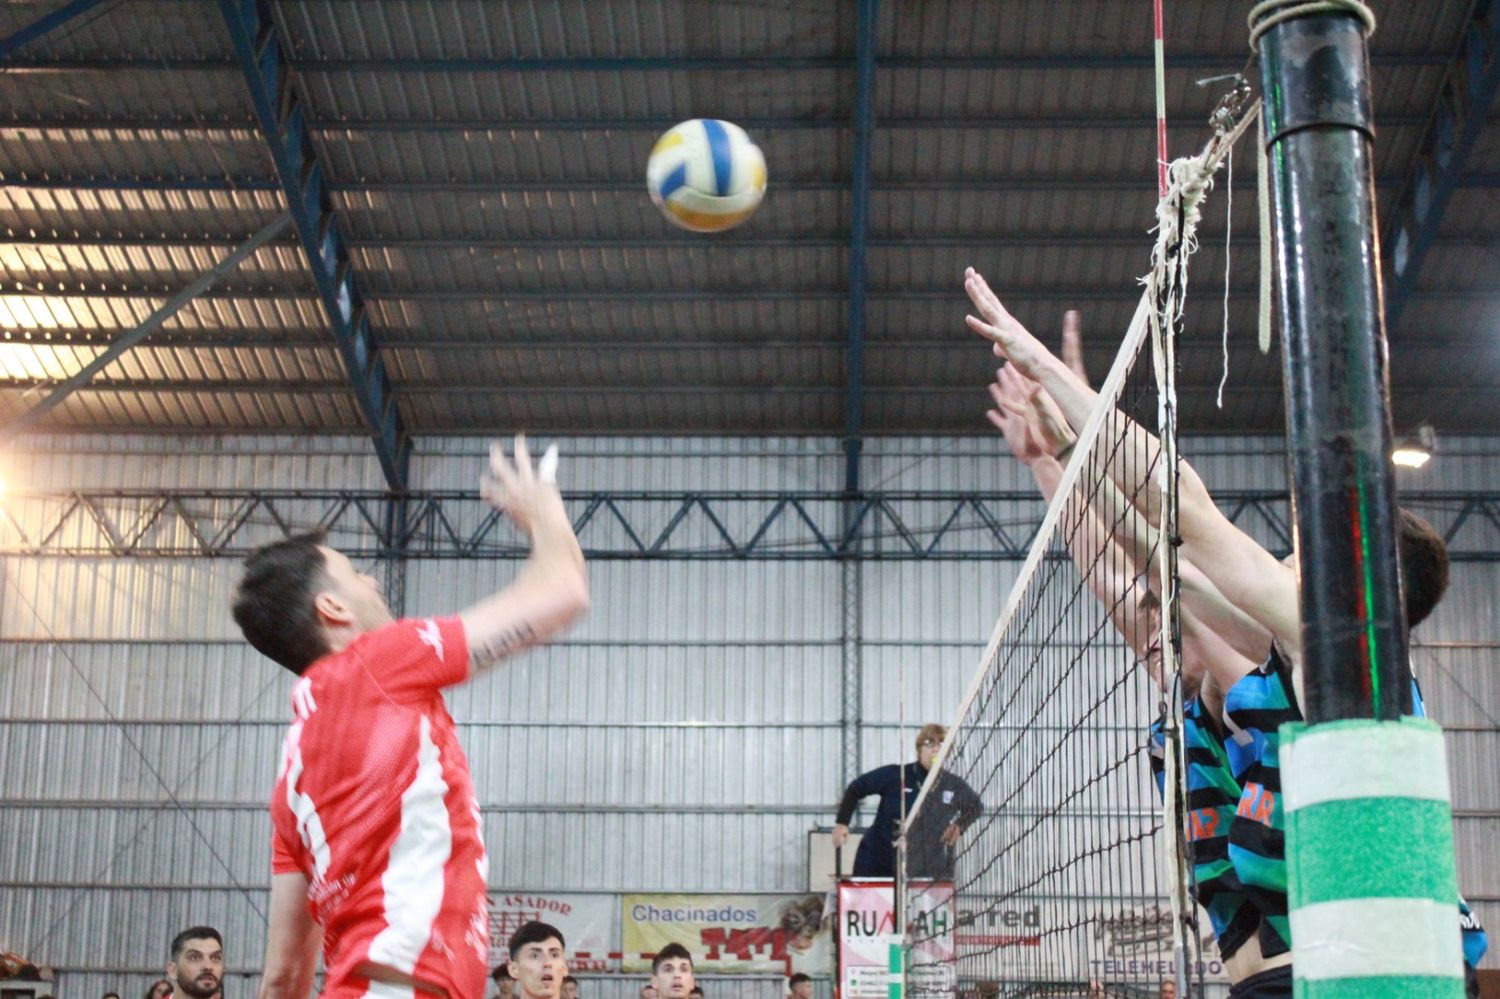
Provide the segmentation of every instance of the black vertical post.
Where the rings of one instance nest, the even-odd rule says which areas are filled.
[[[1405,623],[1398,570],[1386,355],[1371,155],[1373,128],[1370,111],[1366,25],[1354,14],[1319,14],[1291,18],[1266,30],[1259,41],[1284,326],[1283,361],[1302,614],[1304,714],[1309,723],[1346,718],[1392,719],[1412,711]]]

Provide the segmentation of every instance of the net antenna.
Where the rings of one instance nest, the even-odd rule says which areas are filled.
[[[1159,719],[1165,732],[1167,789],[1180,788],[1186,768],[1181,737],[1183,690],[1175,549],[1159,539],[1176,537],[1177,422],[1175,336],[1181,321],[1202,205],[1228,152],[1258,117],[1259,106],[1240,90],[1232,107],[1215,112],[1213,136],[1199,154],[1169,164],[1167,193],[1158,206],[1152,266],[1132,321],[1057,482],[1045,516],[1004,603],[957,713],[903,828],[899,856],[906,898],[906,992],[915,999],[942,994],[1026,995],[1176,979],[1181,986],[1200,961],[1186,850],[1181,791],[1157,795],[1150,775],[1148,726]],[[983,812],[963,829],[953,855],[931,842],[949,825],[950,803],[962,784],[980,796]],[[1146,459],[1125,443],[1153,423],[1162,445]],[[1159,512],[1159,520],[1137,512],[1135,501],[1151,491],[1160,495],[1139,505]],[[1148,337],[1153,347],[1150,367],[1137,362]]]

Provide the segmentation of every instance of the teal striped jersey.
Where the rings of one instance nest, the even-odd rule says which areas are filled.
[[[1229,831],[1242,790],[1232,774],[1225,747],[1215,724],[1197,696],[1185,701],[1183,734],[1187,793],[1182,813],[1192,871],[1194,897],[1209,916],[1222,956],[1231,957],[1257,930],[1261,918],[1247,898],[1228,855]],[[1163,720],[1159,719],[1151,726],[1151,763],[1159,793],[1165,796],[1165,740]]]
[[[1236,683],[1225,697],[1225,716],[1237,736],[1225,743],[1233,775],[1242,788],[1230,827],[1228,855],[1246,895],[1264,917],[1260,944],[1267,957],[1287,951],[1291,945],[1287,912],[1284,820],[1279,767],[1279,728],[1282,723],[1303,720],[1287,665],[1274,646],[1265,663]],[[1487,948],[1487,937],[1477,918],[1460,899],[1459,906],[1466,962],[1474,965]],[[1413,713],[1418,717],[1426,716],[1420,689],[1413,678]]]
[[[1267,924],[1261,935],[1261,946],[1267,957],[1288,951],[1290,935],[1287,911],[1284,821],[1279,769],[1279,728],[1282,723],[1302,720],[1286,663],[1274,647],[1264,664],[1236,682],[1225,695],[1224,715],[1241,736],[1226,745],[1231,768],[1242,789],[1229,833],[1228,855],[1245,890]]]

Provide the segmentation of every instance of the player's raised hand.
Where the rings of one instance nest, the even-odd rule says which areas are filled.
[[[550,445],[534,470],[524,434],[518,434],[515,439],[513,460],[506,455],[503,443],[496,441],[491,446],[488,467],[481,476],[480,493],[484,500],[510,517],[520,529],[529,534],[540,518],[561,515],[566,521],[566,515],[555,480],[558,458],[556,444]]]
[[[1028,466],[1045,454],[1039,442],[1031,432],[1028,417],[1030,402],[1016,379],[1007,377],[1006,372],[1014,373],[1014,369],[1007,366],[998,370],[996,378],[988,387],[994,407],[986,412],[986,417],[1002,434],[1015,457]]]
[[[1010,374],[1005,376],[1014,380],[1017,394],[1023,394],[1028,403],[1027,417],[1029,430],[1045,453],[1055,458],[1059,457],[1076,443],[1077,435],[1051,396],[1040,383],[1022,375],[1012,366],[1006,366]]]
[[[1087,386],[1089,382],[1084,363],[1081,336],[1081,316],[1077,310],[1069,310],[1064,313],[1062,329],[1061,358],[1068,368]]]
[[[993,343],[995,354],[1015,364],[1025,376],[1038,378],[1042,367],[1053,355],[1006,310],[985,280],[973,267],[965,271],[965,289],[978,314],[965,316],[969,328]]]

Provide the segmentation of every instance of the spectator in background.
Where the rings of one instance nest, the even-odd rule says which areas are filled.
[[[813,982],[810,976],[804,973],[798,973],[791,976],[788,981],[788,999],[812,999],[813,993]]]
[[[902,767],[894,763],[860,775],[848,786],[839,805],[832,836],[834,848],[841,848],[849,838],[848,826],[862,798],[879,796],[877,815],[861,841],[854,861],[853,876],[889,878],[895,876],[896,855],[895,842],[903,814],[910,814],[947,730],[939,724],[926,724],[916,738],[917,760]],[[951,879],[953,872],[953,850],[963,830],[982,813],[979,796],[960,778],[950,773],[942,773],[908,839],[908,875],[918,878]]]
[[[565,940],[561,932],[551,925],[537,921],[530,921],[520,927],[510,938],[508,948],[511,956],[509,970],[519,984],[521,999],[560,999],[564,980],[569,976],[565,955]]]
[[[575,977],[570,974],[563,978],[562,984],[561,999],[578,999],[579,993],[579,983]]]
[[[640,988],[640,999],[658,999],[658,994],[655,985],[650,980]]]
[[[167,977],[173,984],[172,999],[212,999],[221,992],[224,963],[222,937],[216,929],[208,926],[194,926],[180,932],[171,942],[171,960],[167,967]]]
[[[491,971],[491,976],[497,987],[497,999],[513,999],[516,981],[509,973],[509,961],[503,961]]]
[[[658,999],[688,999],[695,984],[692,956],[689,951],[680,943],[671,943],[661,949],[652,961],[652,980]]]
[[[164,978],[156,980],[144,993],[143,999],[165,999],[173,993],[173,983],[169,980]]]
[[[119,993],[113,992],[107,992],[103,994],[102,999],[120,999]]]
[[[689,999],[704,999],[704,993],[701,987],[695,984],[689,993]]]
[[[1174,979],[1165,979],[1160,983],[1159,990],[1159,999],[1177,999],[1178,995],[1178,991],[1176,983]]]

